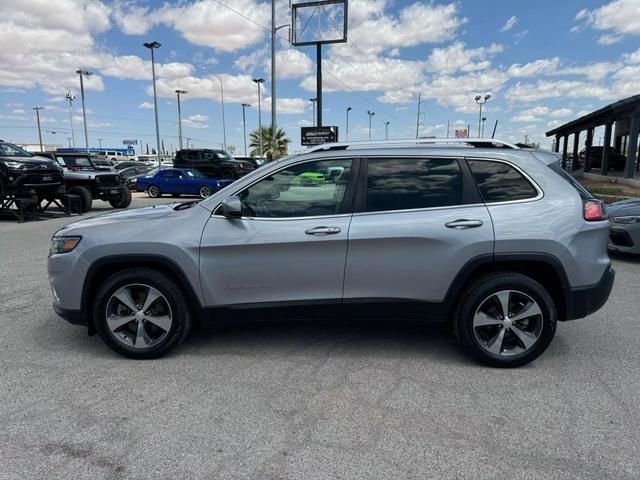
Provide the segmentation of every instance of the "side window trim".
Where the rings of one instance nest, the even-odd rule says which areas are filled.
[[[341,160],[351,160],[353,164],[351,168],[352,172],[344,194],[343,201],[339,213],[328,215],[322,215],[303,217],[248,217],[244,216],[240,218],[244,220],[269,221],[289,221],[304,218],[322,218],[351,215],[354,213],[354,203],[356,199],[357,191],[357,182],[360,176],[361,162],[362,158],[358,156],[340,156],[342,157],[320,158],[312,158],[286,165],[281,168],[270,173],[268,176],[274,175],[289,168],[307,163],[322,161]],[[266,178],[265,174],[255,181],[234,192],[229,196],[236,196]],[[213,210],[212,216],[222,216],[217,211],[221,208],[219,203]]]

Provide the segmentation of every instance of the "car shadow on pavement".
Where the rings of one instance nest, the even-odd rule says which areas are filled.
[[[640,263],[640,255],[626,253],[620,252],[609,251],[609,257],[616,260],[623,261],[631,263]]]

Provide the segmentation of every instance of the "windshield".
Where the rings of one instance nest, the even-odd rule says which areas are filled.
[[[216,153],[219,157],[230,160],[233,160],[233,158],[230,154],[225,151],[216,151]]]
[[[76,156],[62,156],[58,155],[56,158],[58,164],[64,167],[87,168],[92,168],[93,166],[91,162],[88,157]]]
[[[11,157],[29,157],[34,156],[26,151],[12,144],[6,143],[0,143],[0,156]]]

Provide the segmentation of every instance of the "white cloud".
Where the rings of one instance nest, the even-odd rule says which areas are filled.
[[[301,98],[277,98],[276,104],[277,108],[278,114],[300,114],[305,112],[310,106],[310,102]],[[271,98],[269,97],[264,99],[263,110],[270,110],[271,106]]]
[[[532,102],[547,98],[572,98],[593,97],[602,100],[610,100],[619,96],[619,93],[612,90],[601,84],[592,82],[561,80],[555,81],[539,80],[534,83],[524,83],[518,82],[507,91],[505,96],[508,101],[513,102]]]
[[[550,112],[550,116],[553,117],[558,118],[562,118],[571,116],[574,112],[569,108],[561,108]]]
[[[21,108],[17,108],[12,110],[12,113],[17,114],[23,114],[27,112],[23,109]]]
[[[584,22],[578,28],[574,27],[573,31],[579,31],[588,26],[597,30],[605,31],[609,30],[613,33],[600,37],[599,42],[606,45],[617,42],[622,35],[640,35],[640,23],[637,18],[640,18],[640,3],[636,0],[614,0],[602,6],[592,10],[584,9],[579,11],[574,20]]]
[[[188,120],[195,122],[203,122],[209,119],[209,116],[201,114],[196,114],[188,117]]]
[[[535,76],[543,74],[549,74],[557,71],[561,63],[560,57],[555,57],[548,59],[541,59],[530,62],[523,65],[519,64],[514,64],[510,66],[507,72],[510,77],[526,77]]]
[[[505,32],[510,30],[517,24],[518,20],[516,16],[511,16],[505,23],[501,29],[500,30],[501,32]]]
[[[144,109],[152,109],[154,108],[154,104],[150,102],[143,102],[137,106],[139,107],[137,108]]]
[[[556,73],[566,75],[584,75],[588,79],[592,81],[598,81],[602,80],[609,75],[616,72],[621,66],[619,63],[603,62],[596,62],[580,67],[571,67],[560,70]]]
[[[487,69],[491,63],[487,58],[494,54],[504,51],[502,45],[493,43],[490,47],[483,47],[472,49],[465,49],[465,44],[461,42],[456,42],[444,48],[434,48],[431,54],[427,60],[427,69],[432,72],[453,73],[460,70],[466,72]]]
[[[605,45],[611,45],[617,43],[621,41],[623,37],[621,35],[611,34],[605,34],[601,36],[600,36],[598,40],[597,41],[598,44]]]

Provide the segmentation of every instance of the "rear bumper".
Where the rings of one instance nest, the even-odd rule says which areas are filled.
[[[577,289],[571,289],[568,294],[567,303],[567,311],[566,320],[570,320],[583,318],[599,310],[607,301],[612,290],[615,278],[615,271],[609,266],[600,279],[596,284],[590,286]]]

